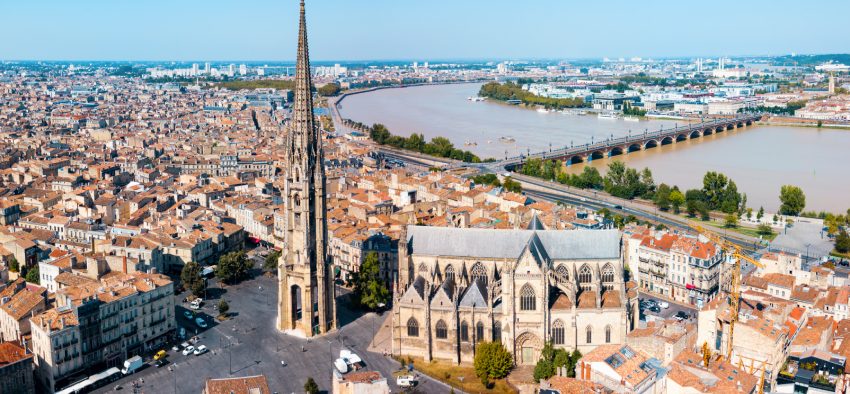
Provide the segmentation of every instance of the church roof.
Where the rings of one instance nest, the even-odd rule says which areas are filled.
[[[620,249],[620,233],[616,230],[528,230],[516,229],[508,230],[414,226],[408,226],[407,232],[412,252],[420,255],[443,256],[466,256],[486,258],[506,258],[515,259],[519,257],[530,241],[537,247],[541,248],[551,260],[584,259],[614,259],[619,257]],[[537,240],[531,240],[536,236]]]
[[[544,230],[546,229],[542,222],[539,219],[536,211],[533,211],[533,214],[530,222],[527,228],[527,230]]]
[[[477,307],[486,308],[487,306],[486,295],[486,289],[480,281],[473,281],[472,285],[467,289],[460,302],[459,306],[472,307]]]

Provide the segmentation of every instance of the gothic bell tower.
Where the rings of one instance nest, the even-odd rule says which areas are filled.
[[[285,179],[283,194],[286,210],[284,245],[279,264],[279,284],[278,329],[296,335],[310,337],[323,334],[336,328],[336,310],[333,277],[327,255],[327,245],[325,177],[321,134],[313,114],[313,103],[309,56],[306,29],[304,0],[300,2],[300,19],[292,116],[286,132],[284,147],[284,175]]]

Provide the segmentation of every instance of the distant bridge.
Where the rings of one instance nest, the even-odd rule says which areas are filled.
[[[510,170],[515,170],[529,159],[538,159],[563,161],[567,166],[574,164],[607,158],[696,138],[732,130],[748,126],[761,119],[761,114],[748,114],[739,117],[724,119],[717,119],[673,128],[641,133],[612,139],[549,151],[514,157],[497,162],[498,166]]]

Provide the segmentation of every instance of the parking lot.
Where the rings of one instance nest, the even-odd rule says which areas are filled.
[[[188,293],[176,295],[176,317],[178,324],[191,334],[199,337],[198,343],[209,347],[209,352],[201,355],[184,355],[168,347],[167,365],[158,368],[152,365],[95,392],[100,393],[112,392],[117,385],[121,385],[121,392],[132,392],[134,381],[138,386],[135,391],[141,393],[201,393],[207,378],[223,378],[265,374],[273,393],[300,393],[307,378],[313,377],[321,390],[331,391],[332,362],[343,348],[350,349],[362,358],[365,370],[377,370],[387,379],[393,392],[402,391],[396,386],[393,374],[399,367],[398,363],[380,353],[366,351],[376,332],[384,325],[387,315],[365,314],[349,310],[344,302],[338,302],[338,316],[343,326],[331,334],[310,340],[289,336],[278,331],[273,324],[276,318],[277,278],[259,275],[236,285],[221,287],[212,279],[207,294],[207,298],[199,311],[192,311],[210,324],[204,330],[183,315],[189,304],[181,302]],[[220,322],[213,318],[218,315],[214,307],[222,296],[229,303],[231,319]],[[419,387],[428,387],[429,392],[449,392],[437,383],[431,382]],[[346,291],[338,288],[338,294]]]
[[[647,320],[647,316],[651,316],[656,318],[667,319],[673,318],[681,311],[695,321],[696,319],[697,308],[678,304],[665,299],[642,292],[639,294],[639,298],[642,302],[647,301],[654,302],[659,305],[662,302],[667,302],[670,306],[667,308],[661,308],[656,312],[646,308],[642,305],[640,309],[641,311],[641,320]]]

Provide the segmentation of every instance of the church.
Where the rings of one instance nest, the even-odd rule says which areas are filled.
[[[554,347],[586,353],[599,345],[624,343],[626,336],[638,320],[637,293],[632,289],[628,291],[624,278],[621,233],[616,230],[546,230],[535,217],[527,229],[514,230],[407,226],[399,245],[399,270],[393,309],[393,353],[399,355],[446,360],[456,363],[473,361],[475,344],[480,341],[501,341],[518,365],[535,365],[546,342],[551,342]]]

